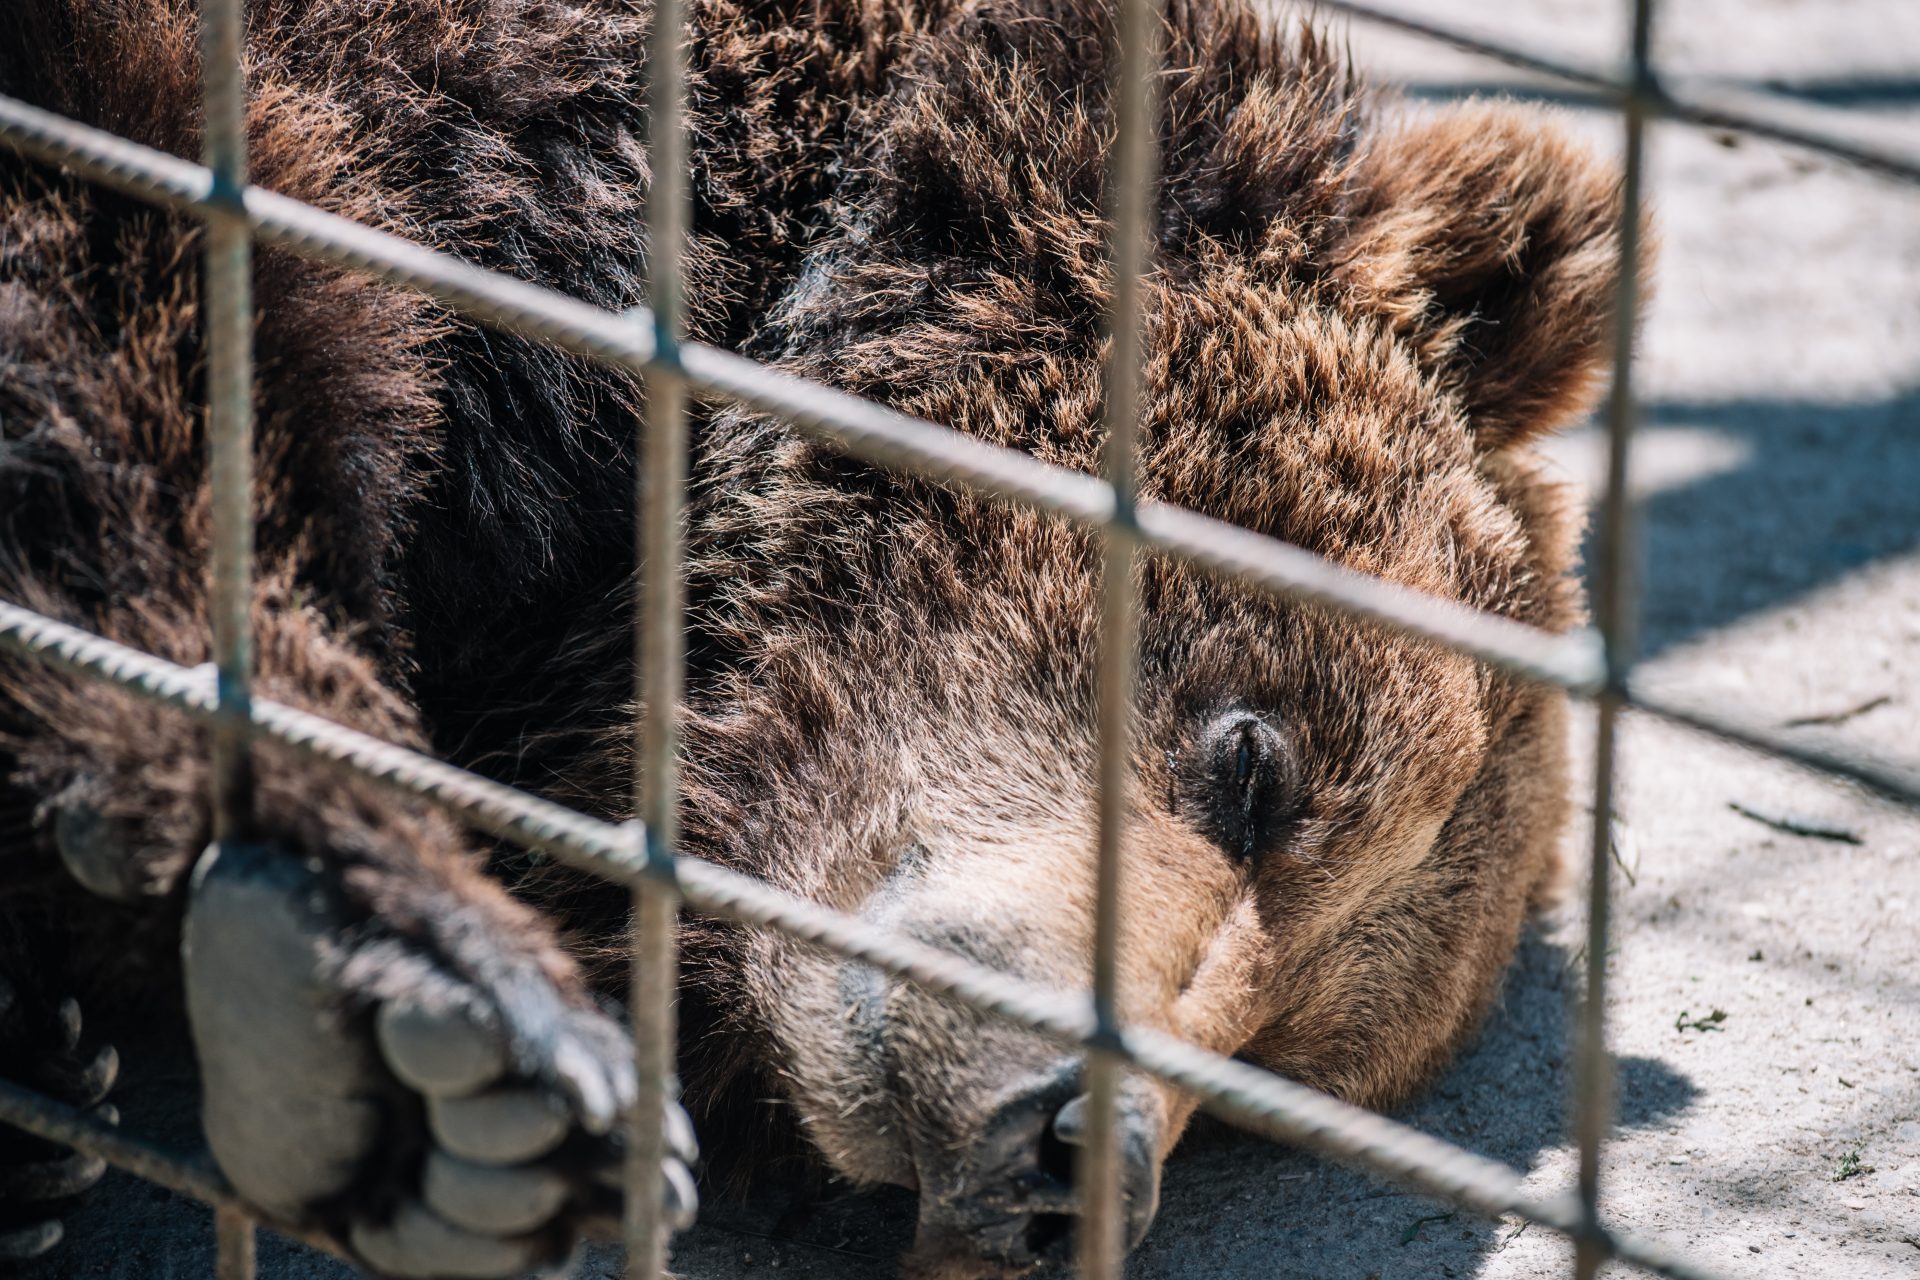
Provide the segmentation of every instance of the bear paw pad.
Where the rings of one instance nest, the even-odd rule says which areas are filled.
[[[225,848],[208,857],[193,877],[186,935],[188,1006],[202,1065],[207,1139],[224,1172],[245,1197],[282,1221],[324,1226],[373,1272],[406,1279],[483,1280],[516,1276],[565,1256],[579,1236],[617,1222],[624,1142],[619,1123],[636,1098],[630,1047],[622,1029],[577,993],[560,991],[533,960],[508,949],[460,973],[423,943],[397,938],[374,922],[353,923],[325,869],[267,849]],[[696,1203],[689,1165],[695,1157],[691,1126],[678,1106],[671,1106],[664,1212],[677,1227],[690,1220]]]

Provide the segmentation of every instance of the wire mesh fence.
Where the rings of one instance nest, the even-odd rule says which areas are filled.
[[[1632,683],[1632,500],[1625,482],[1635,414],[1632,374],[1645,125],[1656,118],[1742,129],[1920,184],[1920,162],[1663,88],[1651,62],[1652,0],[1634,0],[1624,75],[1607,75],[1365,3],[1320,0],[1324,9],[1394,26],[1598,91],[1620,109],[1626,134],[1608,472],[1594,593],[1598,630],[1552,635],[1342,568],[1297,548],[1179,508],[1135,499],[1132,457],[1150,178],[1153,166],[1156,13],[1149,0],[1119,0],[1121,63],[1113,178],[1114,338],[1105,391],[1108,439],[1104,478],[1063,470],[682,337],[681,253],[687,232],[683,7],[675,0],[657,6],[652,47],[649,308],[617,314],[246,185],[240,0],[202,0],[207,120],[204,167],[0,96],[0,141],[21,153],[206,222],[215,671],[189,670],[0,600],[0,648],[202,718],[213,727],[216,835],[225,842],[247,834],[247,746],[258,738],[441,807],[479,829],[631,888],[634,894],[632,1021],[641,1094],[629,1137],[626,1232],[629,1275],[651,1280],[664,1272],[668,1234],[659,1212],[661,1123],[673,1062],[673,917],[680,905],[786,934],[1087,1052],[1096,1135],[1080,1173],[1082,1274],[1110,1277],[1121,1267],[1113,1099],[1118,1072],[1135,1069],[1192,1092],[1206,1109],[1244,1128],[1339,1159],[1488,1216],[1515,1215],[1571,1236],[1580,1280],[1615,1258],[1672,1278],[1709,1275],[1650,1241],[1609,1230],[1601,1218],[1600,1153],[1611,1117],[1604,1015],[1610,861],[1608,822],[1596,820],[1589,867],[1587,975],[1577,1034],[1575,1129],[1580,1154],[1577,1192],[1547,1201],[1527,1196],[1515,1170],[1293,1082],[1115,1017],[1120,829],[1133,653],[1131,564],[1143,550],[1168,555],[1270,592],[1441,643],[1489,664],[1594,700],[1597,708],[1595,814],[1612,814],[1616,724],[1629,706],[1852,783],[1920,809],[1920,773],[1908,765],[1794,743],[1745,715],[1653,697]],[[683,666],[679,539],[687,396],[694,392],[767,411],[865,461],[976,490],[1097,529],[1107,546],[1101,663],[1099,908],[1090,994],[1047,990],[675,850],[673,729]],[[616,826],[311,714],[250,695],[250,245],[255,238],[422,293],[477,321],[641,374],[649,385],[640,482],[639,687],[635,824]],[[17,1086],[0,1082],[0,1121],[90,1153],[216,1209],[218,1275],[233,1280],[253,1275],[253,1214],[204,1158],[168,1154]],[[333,1242],[271,1221],[265,1225],[330,1250]]]

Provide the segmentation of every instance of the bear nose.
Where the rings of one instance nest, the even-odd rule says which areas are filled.
[[[1003,1103],[986,1122],[972,1148],[954,1153],[948,1168],[920,1169],[922,1196],[916,1253],[959,1253],[1015,1268],[1068,1257],[1074,1224],[1081,1211],[1076,1182],[1077,1155],[1086,1140],[1088,1100],[1079,1090],[1079,1070],[1075,1063]],[[1134,1248],[1144,1236],[1157,1207],[1159,1173],[1157,1120],[1138,1096],[1123,1092],[1119,1110],[1122,1211],[1127,1248]]]

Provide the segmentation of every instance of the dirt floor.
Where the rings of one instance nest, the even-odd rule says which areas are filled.
[[[1778,724],[1833,717],[1793,731],[1912,757],[1920,751],[1920,191],[1803,154],[1712,132],[1660,127],[1652,139],[1652,191],[1664,246],[1640,370],[1647,407],[1636,484],[1645,501],[1644,647],[1647,679],[1734,704]],[[1620,1123],[1606,1166],[1606,1205],[1615,1224],[1660,1237],[1725,1277],[1920,1277],[1920,821],[1828,784],[1662,725],[1635,720],[1626,729],[1624,822],[1609,1014],[1619,1063]],[[1159,1221],[1128,1269],[1139,1279],[1410,1280],[1565,1276],[1571,1252],[1547,1231],[1476,1220],[1361,1175],[1215,1128],[1201,1128],[1171,1161]],[[1695,0],[1666,16],[1659,53],[1675,71],[1790,93],[1800,115],[1920,154],[1920,7],[1907,0]],[[1567,1007],[1581,957],[1578,909],[1545,920],[1524,946],[1502,1002],[1478,1044],[1402,1119],[1523,1170],[1542,1197],[1569,1188]],[[803,1201],[774,1194],[750,1205],[714,1205],[675,1251],[687,1280],[740,1280],[764,1274],[882,1280],[911,1228],[911,1198],[878,1194]],[[44,1278],[207,1276],[212,1238],[205,1211],[119,1175]],[[1604,146],[1617,146],[1618,125],[1592,103],[1489,64],[1354,24],[1355,56],[1429,103],[1472,92],[1537,98]],[[1624,4],[1611,0],[1400,1],[1408,8],[1603,63],[1621,46]],[[335,1277],[337,1265],[276,1241],[263,1241],[263,1275],[281,1280]],[[128,1127],[177,1108],[182,1077],[129,1084]],[[1602,442],[1584,429],[1553,450],[1569,476],[1597,479]],[[1848,840],[1788,834],[1762,818],[1814,819]],[[581,1264],[582,1276],[616,1275],[616,1259],[598,1254]]]

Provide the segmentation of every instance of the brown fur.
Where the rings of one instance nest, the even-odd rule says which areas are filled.
[[[1409,118],[1375,102],[1317,36],[1283,31],[1234,0],[1177,0],[1170,8],[1142,429],[1143,491],[1290,541],[1356,569],[1554,631],[1577,622],[1574,507],[1525,450],[1589,403],[1613,285],[1613,178],[1526,112],[1480,105]],[[695,451],[685,821],[689,850],[1049,984],[1082,984],[1090,948],[1098,554],[1086,533],[968,492],[858,465],[762,416],[721,408],[700,419]],[[1145,559],[1125,972],[1128,1014],[1371,1106],[1392,1102],[1430,1076],[1482,1016],[1530,905],[1547,890],[1564,813],[1562,700],[1452,654]],[[1065,467],[1094,471],[1100,462],[1111,31],[1092,0],[1004,0],[840,8],[712,0],[694,10],[695,334]],[[258,266],[262,692],[624,817],[634,382],[473,327],[422,302],[268,250]],[[644,11],[476,0],[273,0],[252,9],[253,166],[262,184],[615,308],[640,301]],[[0,161],[0,593],[187,664],[206,658],[196,229],[28,164]],[[687,1083],[717,1122],[728,1099],[774,1087],[833,1169],[947,1194],[936,1151],[965,1150],[1014,1083],[1057,1062],[1045,1045],[772,937],[689,922]],[[122,830],[131,895],[166,901],[205,836],[203,742],[173,717],[9,663],[0,690],[16,802],[40,814],[38,850],[62,806],[88,805]],[[571,983],[546,922],[493,890],[448,822],[261,754],[264,833],[340,867],[366,917],[478,974],[488,944],[525,952]],[[190,6],[178,0],[34,0],[26,43],[0,54],[0,88],[184,155],[197,147],[189,113],[151,107],[197,100]],[[1281,726],[1299,778],[1282,843],[1250,863],[1218,848],[1181,787],[1201,721],[1236,706]],[[500,866],[577,932],[577,955],[615,972],[620,898],[510,858]],[[1164,1155],[1190,1104],[1159,1093],[1138,1102]],[[961,1247],[929,1226],[920,1257],[931,1268]]]
[[[1585,407],[1605,348],[1615,202],[1612,178],[1515,108],[1468,107],[1413,121],[1371,107],[1319,42],[1285,39],[1230,5],[1174,5],[1142,427],[1143,490],[1285,539],[1357,569],[1554,631],[1580,620],[1570,566],[1579,524],[1572,498],[1543,477],[1522,446]],[[1056,522],[939,485],[874,473],[753,414],[722,412],[710,426],[697,528],[697,592],[730,659],[695,698],[689,730],[688,836],[698,851],[1047,984],[1082,985],[1091,934],[1097,557],[1090,539]],[[1564,813],[1563,700],[1459,657],[1149,560],[1142,566],[1143,631],[1125,970],[1131,1015],[1367,1105],[1391,1104],[1432,1075],[1484,1014],[1530,905],[1549,892]],[[1098,467],[1104,306],[1105,19],[1070,2],[977,5],[907,62],[826,238],[762,338],[787,368],[1077,470]],[[969,1147],[1014,1082],[1056,1061],[1043,1044],[887,983],[881,1029],[849,1032],[845,1006],[859,972],[779,940],[713,927],[693,936],[691,969],[720,1008],[739,1069],[773,1077],[817,1148],[846,1175],[916,1184],[932,1200],[928,1151]],[[1244,868],[1210,844],[1181,811],[1174,774],[1198,716],[1229,703],[1259,707],[1285,723],[1299,754],[1303,796],[1284,851]],[[1170,1147],[1191,1104],[1163,1094],[1158,1135]],[[923,1257],[947,1249],[923,1214]]]

